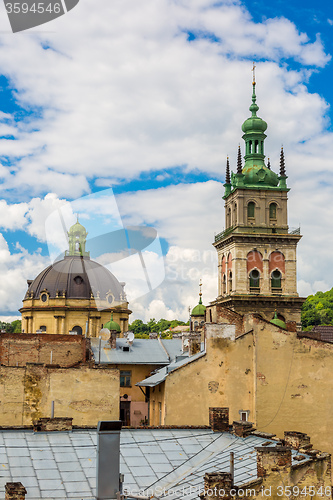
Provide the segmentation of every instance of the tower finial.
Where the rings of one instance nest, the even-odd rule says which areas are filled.
[[[257,84],[256,83],[255,78],[255,70],[256,66],[254,61],[253,63],[252,71],[253,73],[253,85]]]
[[[225,182],[226,184],[230,184],[231,182],[230,174],[230,170],[229,157],[227,157],[226,170]]]
[[[280,160],[280,177],[286,177],[285,162],[283,146],[281,147]]]
[[[237,174],[242,174],[242,162],[241,149],[239,144],[238,149],[237,166]]]
[[[199,304],[202,304],[202,281],[200,278],[199,285]]]
[[[270,158],[268,158],[267,167],[270,171],[271,169]]]

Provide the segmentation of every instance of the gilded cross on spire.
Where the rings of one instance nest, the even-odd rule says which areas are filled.
[[[255,78],[255,70],[256,66],[254,61],[253,63],[252,71],[253,73],[253,84],[254,84],[256,83]]]

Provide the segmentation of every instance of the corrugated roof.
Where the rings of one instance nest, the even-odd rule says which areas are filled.
[[[100,362],[111,364],[137,364],[166,365],[170,363],[169,358],[165,350],[167,350],[171,359],[182,353],[182,344],[181,339],[174,339],[164,340],[162,346],[159,340],[155,339],[134,339],[133,345],[129,346],[125,338],[117,338],[116,345],[117,349],[111,349],[109,342],[101,339],[101,349]],[[92,351],[96,364],[99,360],[99,338],[91,338],[91,345]],[[123,350],[124,347],[130,349],[128,350]]]
[[[144,387],[146,386],[153,387],[158,385],[166,379],[169,373],[186,365],[198,359],[207,353],[203,351],[191,356],[180,356],[180,359],[177,359],[169,364],[167,367],[163,367],[157,370],[154,374],[147,378],[137,383],[136,385]]]
[[[123,429],[121,433],[121,446],[120,469],[124,476],[124,488],[133,494],[143,489],[154,491],[158,488],[166,488],[166,494],[162,498],[184,499],[184,491],[192,487],[192,493],[185,498],[193,499],[198,497],[198,491],[203,485],[203,477],[206,472],[223,471],[228,473],[230,452],[235,453],[235,484],[239,486],[256,477],[256,455],[255,448],[269,442],[269,446],[275,446],[277,442],[256,436],[242,438],[226,433],[218,433],[203,429]],[[89,500],[95,498],[96,476],[96,452],[97,434],[95,430],[76,430],[69,432],[34,433],[28,430],[17,431],[11,430],[0,432],[0,499],[5,499],[4,488],[6,483],[20,481],[27,489],[27,500],[76,499]],[[311,457],[305,456],[304,462]],[[298,453],[293,450],[293,457]],[[172,488],[175,494],[169,493]]]

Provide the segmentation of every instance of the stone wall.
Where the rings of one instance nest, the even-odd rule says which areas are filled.
[[[77,335],[60,335],[38,334],[14,334],[6,333],[0,335],[0,364],[7,366],[24,366],[28,363],[36,363],[55,364],[64,367],[72,366],[81,362],[86,362],[89,340],[84,337]]]

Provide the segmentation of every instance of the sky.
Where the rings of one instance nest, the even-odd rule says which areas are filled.
[[[226,0],[82,0],[70,12],[42,26],[13,34],[2,2],[0,8],[0,314],[2,320],[15,320],[27,287],[26,280],[35,278],[63,248],[63,237],[57,228],[59,214],[65,214],[67,229],[73,223],[77,214],[92,238],[115,234],[124,236],[123,228],[131,226],[135,232],[151,227],[148,239],[140,239],[140,252],[130,256],[118,242],[113,246],[122,258],[108,260],[104,254],[100,259],[125,285],[134,319],[166,318],[187,320],[189,307],[193,308],[198,301],[199,279],[203,281],[203,300],[206,305],[217,296],[216,250],[211,246],[215,235],[224,229],[223,187],[226,157],[230,157],[231,170],[235,170],[238,144],[244,149],[240,124],[249,116],[252,88],[252,61],[256,62],[258,114],[268,123],[265,151],[271,160],[272,169],[278,171],[280,147],[284,147],[289,188],[289,227],[300,227],[303,237],[298,246],[298,292],[303,296],[333,287],[332,247],[333,243],[333,136],[332,124],[333,80],[333,13],[327,1],[279,0],[274,2]]]

